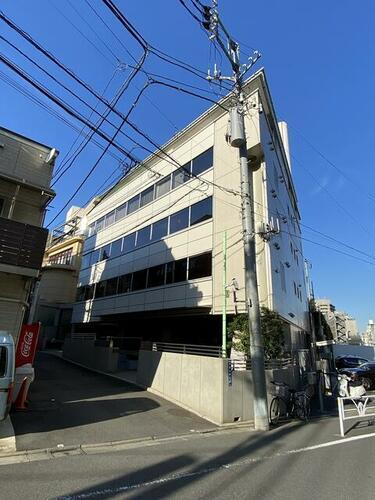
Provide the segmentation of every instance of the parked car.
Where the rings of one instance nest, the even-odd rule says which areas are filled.
[[[11,335],[4,331],[0,331],[0,421],[5,419],[9,412],[12,401],[12,393],[14,381],[15,359],[14,341]]]
[[[349,355],[345,356],[340,356],[336,357],[335,361],[336,367],[338,370],[344,368],[354,368],[358,367],[363,364],[368,362],[369,360],[364,358],[352,355]]]
[[[366,390],[369,390],[375,387],[375,361],[373,362],[367,362],[357,367],[347,368],[343,368],[339,370],[339,373],[346,374],[353,379],[351,380],[360,381]]]

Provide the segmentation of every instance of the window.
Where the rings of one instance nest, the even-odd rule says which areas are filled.
[[[83,254],[81,266],[82,269],[86,268],[90,266],[90,263],[91,253],[88,253],[84,255]]]
[[[109,258],[110,256],[110,250],[111,244],[107,244],[101,248],[100,255],[100,260],[105,260]]]
[[[189,258],[189,279],[195,279],[204,277],[211,276],[212,272],[212,258],[211,252],[192,257]]]
[[[159,240],[168,234],[168,218],[161,219],[163,220],[158,221],[152,225],[152,241],[156,241]]]
[[[85,287],[83,286],[77,288],[76,299],[76,301],[83,301],[84,299],[85,291]]]
[[[192,172],[194,175],[198,175],[203,172],[207,170],[213,166],[213,148],[209,149],[192,160]]]
[[[95,230],[96,225],[96,222],[95,222],[91,224],[90,224],[88,228],[88,235],[89,237],[96,233],[96,228]]]
[[[123,275],[119,277],[118,284],[118,292],[119,294],[131,292],[132,275],[131,273],[129,274]]]
[[[280,264],[280,270],[281,286],[282,290],[286,293],[286,281],[285,268],[283,263],[281,261]]]
[[[133,273],[132,289],[133,291],[145,289],[146,288],[147,270],[147,269],[139,271]]]
[[[7,347],[3,346],[0,346],[0,377],[4,377],[6,373],[7,363]],[[1,203],[1,199],[0,201]]]
[[[191,206],[191,211],[190,224],[191,226],[212,218],[212,197],[209,197]]]
[[[169,192],[170,190],[171,181],[171,177],[170,175],[166,177],[157,182],[155,186],[155,198],[161,197],[163,195]]]
[[[96,249],[91,253],[91,257],[90,264],[92,265],[98,262],[99,261],[100,253],[100,249]]]
[[[106,215],[105,218],[105,227],[107,227],[115,222],[115,210],[113,210],[113,211]]]
[[[140,229],[137,233],[137,240],[136,245],[138,246],[142,246],[147,244],[150,242],[150,238],[151,226],[147,226],[144,228]]]
[[[173,233],[188,227],[189,223],[189,208],[186,208],[170,216],[170,233]]]
[[[118,278],[116,277],[114,278],[108,279],[106,284],[105,295],[108,296],[117,294],[117,290]]]
[[[141,207],[144,206],[153,201],[154,197],[154,185],[152,185],[152,186],[143,191],[140,195],[140,205]]]
[[[124,204],[120,206],[116,209],[115,220],[117,221],[125,217],[127,208],[127,203],[124,203]]]
[[[107,281],[101,281],[97,283],[96,282],[95,293],[95,298],[100,298],[105,296],[106,282]]]
[[[49,263],[53,264],[57,264],[70,265],[72,262],[72,248],[71,248],[64,251],[50,256],[48,260]]]
[[[170,284],[173,283],[174,275],[174,266],[175,262],[170,262],[166,264],[166,272],[165,270],[166,277],[166,284]]]
[[[127,214],[130,214],[139,208],[139,194],[137,195],[128,201],[127,206],[128,206],[127,210]]]
[[[188,181],[191,177],[189,173],[190,171],[190,162],[186,164],[181,168],[172,173],[172,190]]]
[[[94,293],[94,284],[90,284],[92,285],[86,285],[84,288],[84,300],[89,300],[93,299]]]
[[[111,258],[113,258],[118,256],[121,254],[122,244],[122,239],[119,239],[111,243]]]
[[[103,216],[101,219],[97,220],[96,225],[96,232],[97,232],[101,231],[104,227],[105,218]]]
[[[181,259],[174,262],[174,266],[173,281],[174,283],[184,281],[188,280],[187,279],[187,259],[185,258],[186,259]]]
[[[148,277],[148,282],[147,286],[150,287],[160,286],[164,285],[165,271],[165,265],[163,264],[161,265],[160,265],[149,268]]]
[[[135,241],[136,233],[132,233],[132,234],[125,236],[123,240],[123,245],[122,252],[125,253],[129,252],[133,250],[135,246]]]

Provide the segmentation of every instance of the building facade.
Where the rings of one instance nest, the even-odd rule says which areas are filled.
[[[58,153],[51,148],[3,128],[0,128],[0,330],[5,330],[12,334],[16,343],[27,308],[30,291],[38,275],[42,261],[48,232],[43,226],[45,211],[48,204],[55,194],[50,188],[50,183],[55,159]]]
[[[324,317],[331,331],[333,340],[338,343],[348,343],[358,340],[359,333],[356,319],[351,316],[347,313],[343,311],[338,311],[334,305],[332,304],[330,299],[315,299],[315,307]]]
[[[223,236],[227,237],[226,267],[227,271],[227,312],[229,316],[245,311],[244,264],[241,217],[240,174],[238,151],[227,142],[229,96],[207,111],[162,147],[165,154],[158,153],[150,156],[97,201],[94,208],[87,211],[88,234],[85,241],[78,287],[77,301],[74,306],[72,321],[76,332],[92,331],[100,335],[140,336],[144,339],[219,345],[221,341],[221,317],[224,299],[223,276]],[[261,304],[278,312],[285,321],[288,341],[291,346],[303,343],[308,327],[308,305],[304,273],[304,262],[300,237],[300,215],[290,167],[286,126],[277,122],[264,72],[260,71],[247,81],[245,88],[246,102],[246,121],[249,167],[253,172],[254,186],[254,221],[256,232],[258,283]]]

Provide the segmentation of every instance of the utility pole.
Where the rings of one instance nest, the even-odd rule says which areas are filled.
[[[227,289],[227,233],[228,232],[224,231],[223,236],[223,277],[222,290],[223,296],[222,301],[223,299],[222,312],[222,357],[226,359],[227,345]]]
[[[228,80],[234,82],[234,103],[230,113],[230,144],[239,150],[241,180],[242,218],[244,248],[246,301],[249,323],[250,350],[253,384],[254,408],[254,424],[256,430],[268,430],[269,426],[263,343],[260,325],[260,313],[257,278],[255,242],[255,233],[253,225],[253,185],[252,172],[249,172],[244,114],[243,77],[261,56],[256,50],[245,65],[240,63],[239,44],[233,40],[219,18],[218,9],[218,0],[212,0],[212,7],[203,6],[203,27],[210,32],[209,38],[213,43],[217,42],[224,54],[230,62],[233,74],[228,77],[222,76],[215,66],[213,75],[208,74],[208,80]],[[227,47],[222,40],[220,30],[227,39]]]

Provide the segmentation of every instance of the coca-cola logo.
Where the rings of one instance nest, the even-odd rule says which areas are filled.
[[[27,331],[24,337],[23,342],[21,348],[21,352],[22,356],[27,357],[30,355],[32,343],[33,341],[33,332],[29,331]]]

